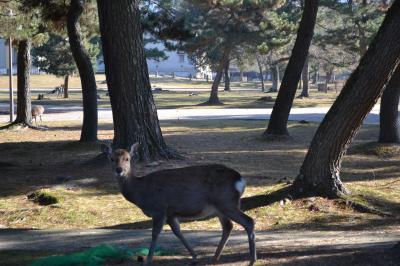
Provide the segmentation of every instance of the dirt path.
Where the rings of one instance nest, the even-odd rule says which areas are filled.
[[[400,239],[400,230],[362,231],[289,231],[263,231],[257,232],[257,240],[258,252],[260,259],[257,265],[400,265],[399,251],[393,251],[393,247]],[[28,230],[0,230],[0,252],[13,250],[50,251],[56,254],[83,250],[104,243],[120,245],[129,245],[130,247],[147,246],[150,240],[151,234],[149,230],[112,230],[95,229],[91,230],[66,231]],[[188,231],[183,233],[201,256],[199,265],[206,265],[210,263],[210,259],[220,238],[220,231]],[[224,265],[246,265],[247,247],[247,238],[243,230],[233,232],[221,262]],[[171,232],[162,232],[158,243],[165,248],[178,250],[181,256],[156,259],[156,265],[187,265],[191,261],[180,243]]]

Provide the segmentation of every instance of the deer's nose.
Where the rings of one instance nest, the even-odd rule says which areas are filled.
[[[121,167],[117,167],[115,171],[116,171],[117,174],[121,174],[123,170]]]

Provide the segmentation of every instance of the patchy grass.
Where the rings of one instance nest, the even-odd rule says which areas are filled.
[[[50,129],[46,131],[25,130],[0,132],[0,163],[0,175],[2,187],[0,194],[0,227],[12,228],[149,228],[151,224],[138,208],[129,203],[120,195],[108,165],[93,166],[84,164],[99,154],[99,143],[81,144],[77,142],[80,134],[80,125],[75,122],[54,122],[47,125]],[[297,174],[317,125],[313,123],[305,124],[291,122],[288,127],[293,139],[283,142],[275,142],[264,141],[261,135],[266,125],[266,121],[250,121],[233,120],[229,121],[163,121],[162,126],[167,143],[180,151],[185,158],[181,161],[163,161],[159,166],[150,168],[141,165],[137,166],[138,173],[143,174],[157,169],[212,162],[223,163],[240,171],[248,179],[248,186],[243,197],[254,200],[265,197],[282,188],[289,182],[293,180]],[[342,173],[342,178],[355,195],[359,195],[375,208],[391,213],[392,217],[380,217],[375,215],[359,213],[339,202],[316,198],[279,202],[265,206],[249,208],[246,212],[256,219],[256,229],[315,228],[324,228],[353,229],[382,226],[398,226],[400,196],[400,156],[381,158],[371,155],[350,154],[345,157]],[[40,206],[26,199],[27,192],[43,189],[63,200],[56,204],[48,206]],[[377,138],[378,126],[363,126],[354,143],[360,144],[370,142]],[[219,222],[213,219],[182,224],[183,229],[220,230]],[[112,139],[112,126],[108,124],[101,124],[98,137],[104,141]]]
[[[210,106],[200,105],[208,100],[211,83],[207,83],[206,81],[196,80],[189,81],[188,79],[180,78],[173,79],[168,77],[151,77],[152,88],[161,88],[162,91],[154,94],[156,104],[159,109],[174,108],[209,108]],[[231,82],[232,91],[227,92],[223,90],[223,85],[219,93],[220,99],[225,105],[212,106],[216,108],[272,108],[276,97],[278,93],[264,93],[260,91],[260,84],[256,82]],[[33,104],[37,104],[54,105],[67,107],[78,106],[82,106],[82,95],[80,89],[80,82],[79,77],[71,77],[69,98],[65,99],[61,97],[57,99],[56,95],[46,94],[54,88],[62,83],[64,79],[49,75],[32,75],[32,94]],[[314,86],[310,85],[310,98],[296,98],[294,101],[294,107],[305,107],[330,106],[336,98],[338,94],[334,90],[330,90],[326,93],[318,92]],[[107,92],[104,75],[96,75],[98,86],[98,94],[100,98],[98,102],[100,108],[110,108],[110,104]],[[8,102],[8,80],[6,76],[0,76],[0,103],[4,103]],[[36,100],[39,94],[45,94],[45,100]],[[267,83],[266,87],[271,86]]]
[[[387,158],[394,157],[400,155],[400,145],[396,144],[386,143],[371,142],[367,142],[359,145],[354,146],[351,150],[350,148],[350,153],[355,154],[375,155],[381,158]]]
[[[59,85],[64,84],[64,77],[59,77],[52,75],[48,75],[44,74],[42,75],[31,75],[31,87],[34,89],[54,88]],[[70,76],[69,81],[69,87],[72,88],[80,88],[81,84],[79,76]],[[8,88],[9,84],[8,76],[6,75],[0,75],[0,88]],[[97,82],[105,80],[105,75],[101,74],[97,75],[96,74],[96,78]],[[13,77],[14,86],[16,86],[17,82],[17,77],[15,74]]]
[[[29,200],[40,205],[45,206],[46,206],[59,203],[59,198],[50,191],[46,189],[42,189],[35,191],[28,194],[27,197]]]

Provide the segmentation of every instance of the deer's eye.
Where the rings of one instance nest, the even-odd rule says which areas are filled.
[[[129,161],[128,157],[127,159],[126,157],[125,161]]]

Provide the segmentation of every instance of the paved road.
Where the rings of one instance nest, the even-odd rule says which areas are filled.
[[[158,115],[160,120],[198,120],[221,119],[249,119],[262,120],[269,119],[272,109],[270,108],[256,108],[252,109],[230,108],[221,109],[211,108],[204,109],[164,109],[158,110]],[[82,107],[71,107],[49,106],[45,106],[46,111],[43,120],[46,121],[83,120]],[[289,119],[296,121],[304,120],[316,122],[320,122],[323,118],[329,109],[329,107],[313,107],[309,108],[292,108]],[[375,124],[379,123],[379,106],[375,106],[374,108],[366,118],[365,123],[370,124]],[[112,114],[110,108],[99,108],[99,120],[106,122],[112,121]],[[9,122],[9,116],[6,114],[8,106],[5,104],[0,104],[0,123]]]

